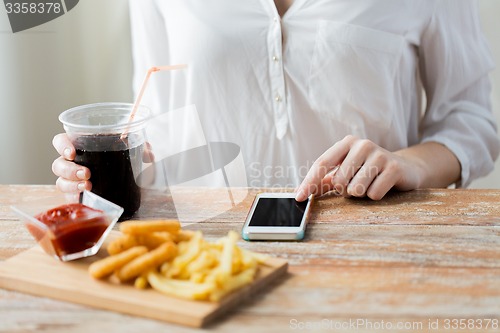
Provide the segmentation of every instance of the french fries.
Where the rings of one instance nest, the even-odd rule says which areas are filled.
[[[120,230],[125,234],[142,234],[156,232],[168,232],[173,234],[177,234],[180,229],[180,225],[179,221],[173,220],[152,220],[150,221],[144,221],[140,222],[134,221],[125,221],[120,224]]]
[[[147,253],[148,251],[146,247],[142,246],[139,246],[128,249],[128,250],[117,255],[108,257],[96,262],[92,263],[89,267],[89,273],[95,278],[102,278],[107,276],[111,274],[116,270],[120,268],[136,258]]]
[[[136,235],[126,234],[112,242],[108,245],[107,250],[110,255],[114,255],[122,252],[132,247],[137,246],[145,246],[150,250],[154,249],[164,243],[168,241],[174,241],[175,236],[172,236],[172,234],[163,232],[154,232],[156,233],[144,234],[140,234]]]
[[[122,222],[120,229],[123,235],[110,243],[107,248],[110,256],[93,263],[89,268],[90,275],[99,279],[108,278],[112,273],[123,283],[131,281],[137,289],[145,289],[149,286],[162,293],[176,297],[195,300],[218,301],[231,292],[251,283],[258,273],[259,265],[264,265],[268,257],[237,247],[239,237],[236,232],[230,231],[227,236],[220,239],[215,243],[210,243],[203,239],[202,233],[182,230],[178,221],[166,220],[157,221],[132,221]]]
[[[122,281],[127,281],[140,275],[146,271],[153,269],[157,267],[163,263],[169,260],[175,256],[177,252],[177,248],[175,244],[171,242],[166,242],[153,250],[142,255],[132,260],[122,267],[120,269],[117,273],[117,277]]]

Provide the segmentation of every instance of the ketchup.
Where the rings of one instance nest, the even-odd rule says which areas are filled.
[[[109,224],[108,219],[103,211],[94,209],[79,203],[76,203],[59,206],[39,214],[34,217],[49,227],[56,238],[51,239],[54,248],[58,256],[70,254],[82,251],[92,247],[97,243]]]

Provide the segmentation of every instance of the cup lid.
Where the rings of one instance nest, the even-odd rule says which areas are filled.
[[[59,121],[63,124],[64,128],[67,132],[82,132],[90,134],[109,133],[120,133],[124,131],[135,131],[144,127],[147,121],[151,116],[151,111],[146,106],[140,105],[133,120],[129,122],[129,117],[133,108],[133,104],[129,103],[120,103],[111,102],[107,103],[98,103],[79,106],[66,110],[59,115]]]

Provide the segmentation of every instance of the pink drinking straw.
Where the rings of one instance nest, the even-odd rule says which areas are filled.
[[[184,64],[179,65],[163,66],[156,66],[149,68],[147,72],[138,95],[135,102],[131,113],[129,117],[128,124],[132,122],[134,118],[141,100],[146,88],[147,84],[152,73],[155,72],[165,70],[169,70],[184,69],[188,66]],[[129,126],[128,125],[121,135],[122,140],[126,138],[129,130]]]

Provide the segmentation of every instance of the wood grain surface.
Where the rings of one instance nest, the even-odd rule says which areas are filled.
[[[499,332],[500,304],[500,190],[449,190],[435,189],[401,193],[395,192],[378,202],[362,199],[346,199],[334,196],[317,198],[304,242],[238,242],[241,247],[270,254],[289,261],[289,273],[281,281],[271,284],[266,292],[259,292],[232,313],[208,326],[204,331],[225,332],[285,332],[289,331],[394,332]],[[118,332],[193,332],[197,330],[163,322],[120,314],[0,289],[0,332],[90,332],[95,331]],[[193,211],[193,220],[185,224],[188,230],[202,230],[207,239],[217,239],[231,230],[240,230],[257,190],[232,189],[245,200],[227,210],[227,190],[190,189],[183,192],[176,192],[176,199]],[[35,242],[9,209],[9,205],[58,193],[53,186],[0,185],[0,261],[34,246]],[[175,202],[169,193],[147,192],[137,218],[176,218]],[[190,223],[204,217],[209,217],[201,222]],[[466,326],[460,330],[460,319]]]

